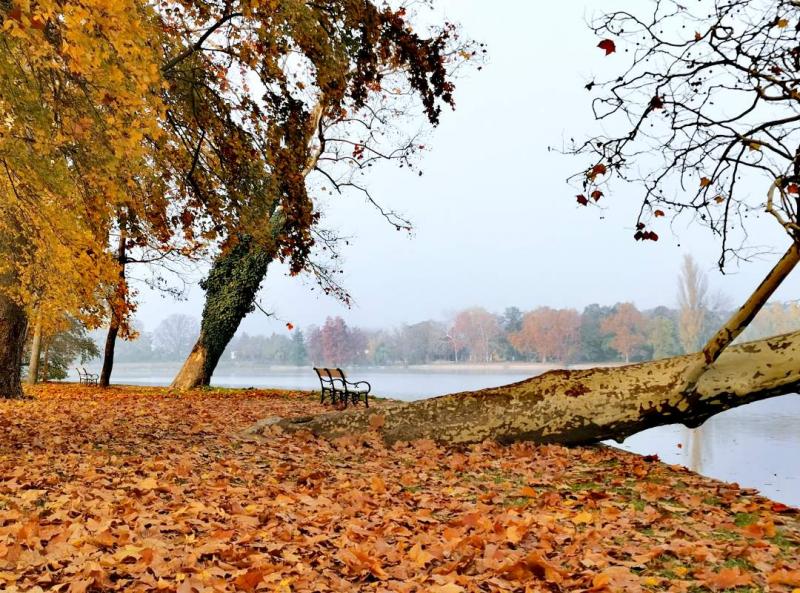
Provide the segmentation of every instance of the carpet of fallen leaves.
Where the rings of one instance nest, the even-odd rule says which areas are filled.
[[[248,592],[382,591],[448,593],[503,591],[796,591],[800,586],[800,516],[797,511],[730,485],[702,478],[682,468],[603,447],[579,448],[484,444],[454,451],[423,441],[386,448],[373,437],[349,437],[331,442],[300,435],[247,441],[240,431],[262,417],[315,413],[324,410],[308,393],[212,390],[182,395],[155,388],[97,388],[50,384],[31,390],[32,401],[0,401],[0,591],[57,591],[71,593],[111,591]]]

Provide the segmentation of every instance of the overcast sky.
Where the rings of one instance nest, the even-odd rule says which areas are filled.
[[[413,238],[394,230],[357,195],[338,198],[325,205],[325,223],[354,238],[345,254],[343,282],[356,300],[351,310],[309,288],[313,285],[286,276],[284,268],[271,267],[260,296],[261,305],[276,313],[276,321],[257,311],[244,320],[243,329],[249,333],[285,332],[287,320],[300,327],[324,323],[326,316],[341,315],[348,324],[371,328],[392,326],[433,318],[442,319],[463,308],[478,305],[499,313],[508,305],[527,310],[540,306],[583,308],[586,304],[632,301],[641,308],[676,304],[676,281],[683,253],[692,253],[709,275],[712,291],[721,291],[736,305],[756,286],[778,255],[768,256],[722,275],[714,268],[720,251],[706,229],[692,225],[689,218],[662,222],[659,242],[634,243],[632,236],[638,197],[633,188],[618,186],[604,210],[579,208],[565,178],[588,165],[579,159],[548,151],[547,146],[561,146],[564,138],[577,137],[599,130],[591,118],[589,94],[582,86],[610,64],[584,23],[596,10],[643,5],[645,0],[560,1],[551,3],[512,1],[452,0],[442,3],[447,17],[462,24],[466,34],[488,44],[489,64],[458,83],[456,112],[446,113],[426,144],[431,150],[423,155],[421,178],[386,165],[370,176],[370,187],[380,202],[409,216],[416,226]],[[170,313],[202,314],[203,292],[194,285],[186,302],[175,302],[143,289],[138,317],[149,330]],[[751,243],[783,252],[787,243],[775,223],[765,219],[752,228]],[[782,287],[777,299],[798,299],[800,279],[796,276]]]

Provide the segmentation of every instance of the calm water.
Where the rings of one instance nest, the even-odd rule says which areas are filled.
[[[669,426],[648,430],[628,438],[623,445],[612,444],[627,450],[644,454],[657,454],[667,463],[680,464],[707,476],[757,489],[770,498],[800,507],[800,395],[789,395],[755,403],[719,414],[697,429],[692,430],[679,425]],[[376,394],[409,401],[443,394],[503,385],[527,378],[530,374],[510,372],[479,372],[376,370],[353,371],[354,379],[370,381]],[[320,386],[313,370],[222,369],[214,377],[214,385],[230,387],[262,387],[313,390]],[[179,365],[142,365],[120,364],[115,369],[113,379],[115,383],[168,386]]]

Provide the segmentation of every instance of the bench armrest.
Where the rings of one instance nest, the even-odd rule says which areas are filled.
[[[354,387],[359,388],[360,385],[366,385],[367,387],[366,391],[368,392],[371,391],[371,386],[369,382],[365,381],[360,381],[356,382],[348,382],[348,384]]]

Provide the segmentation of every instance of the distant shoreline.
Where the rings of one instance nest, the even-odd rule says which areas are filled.
[[[551,370],[564,369],[574,370],[587,368],[619,366],[623,363],[583,363],[568,365],[528,362],[455,363],[448,362],[412,365],[346,365],[342,368],[381,373],[394,373],[479,373],[526,374],[537,375]],[[312,368],[311,364],[299,366],[252,363],[233,363],[227,362],[216,367],[215,375],[224,376],[232,374],[265,372],[276,373],[293,373],[304,372]],[[183,361],[173,362],[117,362],[114,367],[115,371],[128,372],[170,373],[178,370]],[[84,366],[88,368],[100,367],[98,360]]]

